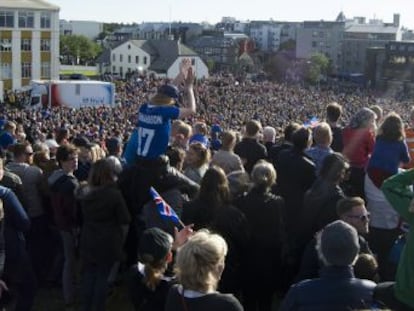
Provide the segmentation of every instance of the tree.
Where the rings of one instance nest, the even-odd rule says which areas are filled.
[[[312,55],[310,59],[311,63],[318,66],[321,74],[326,74],[329,66],[329,60],[324,54],[320,53],[316,53]]]
[[[290,39],[280,44],[279,49],[279,51],[288,50],[296,50],[296,41],[292,39]]]
[[[84,36],[80,35],[69,35],[65,36],[61,36],[60,41],[61,61],[65,64],[87,64],[95,61],[96,57],[101,53],[102,49],[99,44],[96,43]]]
[[[284,81],[286,76],[286,72],[290,66],[291,62],[289,58],[283,53],[277,53],[270,57],[264,66],[264,69],[272,79],[279,81]]]
[[[316,84],[320,82],[322,77],[326,77],[327,71],[329,67],[329,60],[325,55],[320,53],[317,53],[312,55],[310,59],[305,63],[305,67],[304,72],[305,73],[304,77],[307,82],[312,84]]]

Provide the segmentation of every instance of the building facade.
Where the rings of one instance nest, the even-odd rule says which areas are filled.
[[[331,22],[333,21],[305,21],[302,28],[299,28],[297,34],[296,53],[296,57],[300,59],[309,59],[313,54],[320,53],[325,55],[331,60],[333,69],[337,71],[339,70],[342,58],[341,54],[342,48],[342,43],[345,27],[345,22],[339,21]]]
[[[59,75],[59,7],[48,3],[42,0],[2,0],[0,3],[0,78],[3,82],[5,90],[18,90],[25,86],[29,85],[31,80],[44,79],[58,79]]]
[[[255,42],[257,49],[262,52],[278,52],[281,42],[281,34],[283,26],[279,24],[272,22],[252,22],[250,26],[250,36]]]
[[[105,62],[109,64],[108,72],[112,74],[118,74],[122,77],[129,73],[136,72],[141,72],[153,73],[160,77],[173,78],[178,74],[179,68],[179,64],[182,58],[190,57],[192,61],[194,71],[197,78],[205,78],[209,75],[207,66],[195,52],[179,42],[180,41],[172,40],[129,40],[112,49],[109,54],[109,59]],[[101,71],[102,74],[106,72]]]
[[[81,35],[93,40],[101,33],[103,32],[103,22],[87,21],[77,21],[73,20],[73,21],[60,20],[60,35]]]
[[[366,68],[367,49],[372,48],[381,48],[391,41],[401,41],[401,32],[399,26],[399,15],[395,13],[393,23],[385,23],[380,20],[373,20],[366,23],[364,19],[360,19],[350,23],[347,23],[343,38],[340,64],[341,71],[347,73],[364,73]]]

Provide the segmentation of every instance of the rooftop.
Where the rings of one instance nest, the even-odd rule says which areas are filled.
[[[60,7],[52,4],[43,0],[2,0],[0,4],[0,8],[21,9],[25,9],[46,10],[56,10],[56,11],[60,10]]]
[[[398,32],[398,27],[393,26],[385,24],[350,24],[350,25],[346,27],[345,32],[364,33],[379,33],[394,34]]]

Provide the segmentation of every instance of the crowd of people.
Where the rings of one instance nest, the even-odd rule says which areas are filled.
[[[31,110],[2,106],[0,142],[3,158],[0,163],[0,309],[24,311],[32,309],[38,287],[60,286],[67,310],[104,311],[108,290],[119,278],[127,289],[132,310],[231,310],[264,311],[276,310],[278,300],[281,310],[354,310],[372,309],[414,310],[413,242],[410,227],[414,219],[414,192],[408,186],[414,185],[414,143],[412,130],[414,114],[409,103],[376,97],[365,90],[343,87],[309,88],[266,81],[258,83],[222,74],[195,82],[190,60],[183,60],[178,76],[172,82],[136,74],[116,81],[118,105],[114,107],[66,108]]]

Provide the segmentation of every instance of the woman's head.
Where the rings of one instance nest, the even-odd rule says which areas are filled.
[[[401,118],[398,114],[392,112],[386,116],[383,122],[378,130],[378,137],[390,141],[398,141],[403,140],[405,136],[404,129],[404,124]]]
[[[141,236],[138,247],[138,254],[139,260],[145,267],[145,273],[144,282],[148,288],[154,290],[156,286],[161,278],[167,267],[168,263],[172,261],[172,255],[171,251],[173,242],[172,236],[160,229],[154,227],[144,231]]]
[[[376,121],[377,114],[376,116],[375,112],[368,108],[362,108],[352,117],[349,126],[354,129],[365,128],[375,128],[376,124],[375,119]]]
[[[262,160],[257,162],[257,163],[253,168],[251,175],[251,180],[254,185],[254,186],[259,187],[269,188],[270,187],[276,182],[276,173],[275,169],[272,164],[264,160]]]
[[[227,245],[225,241],[220,235],[211,233],[207,230],[200,230],[193,235],[179,250],[176,259],[176,273],[179,281],[185,289],[195,290],[196,291],[207,292],[215,290],[220,279],[224,266],[225,257],[227,253]]]
[[[213,202],[217,204],[228,202],[230,201],[230,191],[228,181],[223,169],[217,166],[211,166],[206,172],[201,181],[200,185],[199,198],[207,202]]]
[[[210,154],[209,149],[200,143],[192,143],[189,147],[188,152],[187,150],[186,158],[185,160],[187,165],[191,167],[198,168],[204,165],[205,164],[207,164],[210,158]]]
[[[92,187],[96,187],[106,185],[114,182],[115,180],[115,175],[113,169],[113,167],[110,162],[105,159],[101,159],[93,163],[93,164],[89,173],[88,180],[89,185]]]

